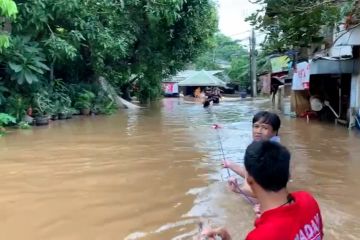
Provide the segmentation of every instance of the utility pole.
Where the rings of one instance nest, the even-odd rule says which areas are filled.
[[[257,84],[256,67],[256,48],[255,50],[256,44],[256,40],[255,33],[254,29],[252,29],[252,33],[250,39],[250,77],[251,81],[252,97],[256,97],[257,95]]]

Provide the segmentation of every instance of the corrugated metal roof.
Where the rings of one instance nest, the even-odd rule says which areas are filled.
[[[163,80],[163,82],[179,82],[184,80],[200,72],[200,71],[194,70],[186,70],[179,72],[175,75]],[[203,71],[204,71],[210,74],[210,75],[214,75],[218,73],[223,72],[222,70],[214,70],[210,71],[200,70]]]
[[[184,80],[180,82],[179,81],[179,86],[218,86],[225,87],[226,85],[226,83],[218,78],[207,71],[201,70],[203,71],[198,71],[196,74],[192,75]]]

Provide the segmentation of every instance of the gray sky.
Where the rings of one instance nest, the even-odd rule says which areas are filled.
[[[250,37],[251,31],[250,33],[251,27],[248,22],[245,22],[245,18],[253,13],[262,6],[250,3],[248,0],[218,0],[219,27],[220,31],[224,34],[230,37],[235,40],[236,39],[242,39]],[[263,40],[265,34],[256,33],[258,39],[257,43]],[[248,45],[248,39],[247,39],[242,42],[244,45]]]

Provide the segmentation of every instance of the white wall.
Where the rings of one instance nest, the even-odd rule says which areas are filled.
[[[352,76],[351,82],[351,86],[350,105],[351,113],[355,113],[356,115],[359,111],[360,107],[360,74],[358,73],[354,73]],[[350,118],[350,126],[354,126],[355,122],[355,120],[353,116],[351,117]]]
[[[357,110],[360,106],[360,63],[359,58],[358,60],[354,62],[353,71],[351,82],[351,87],[350,106],[352,108],[357,108]]]

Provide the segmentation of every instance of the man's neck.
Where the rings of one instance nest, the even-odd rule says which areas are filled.
[[[283,189],[277,192],[271,192],[265,191],[262,189],[256,192],[256,195],[259,201],[260,205],[260,209],[261,213],[265,213],[264,212],[284,205],[288,203],[288,194],[289,194],[286,188]]]

